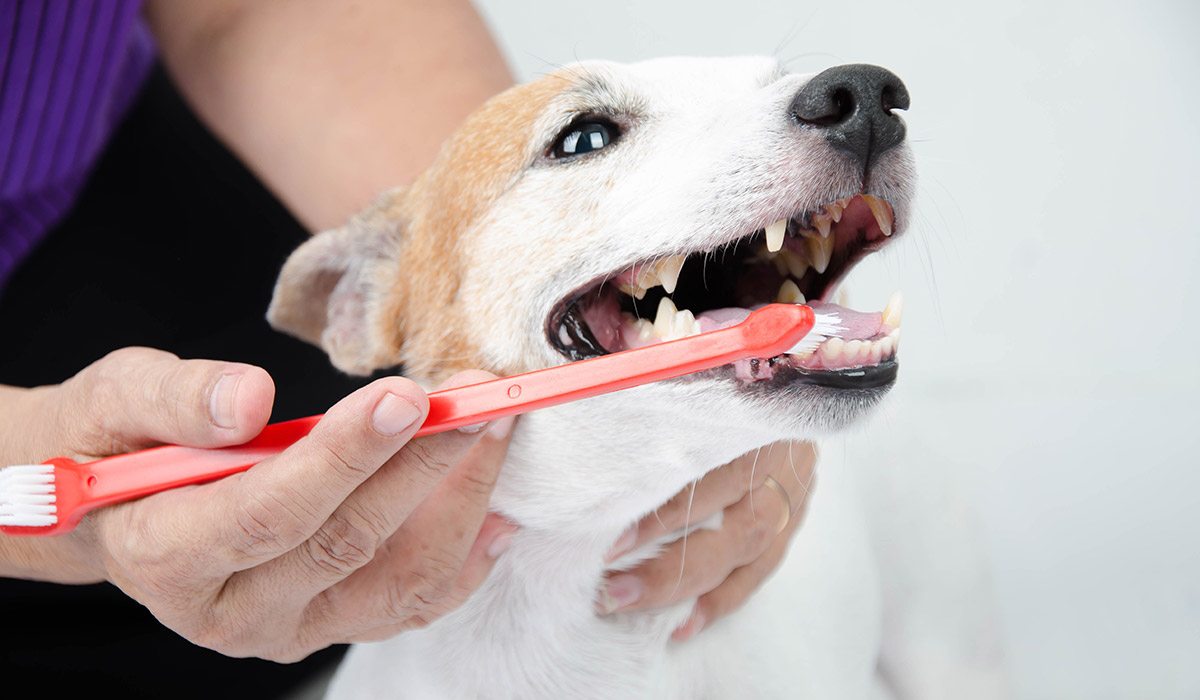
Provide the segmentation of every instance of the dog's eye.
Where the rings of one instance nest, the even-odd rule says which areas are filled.
[[[557,139],[552,151],[555,158],[567,158],[584,154],[601,149],[613,142],[618,134],[616,126],[611,123],[602,121],[585,121],[576,123],[567,128]]]

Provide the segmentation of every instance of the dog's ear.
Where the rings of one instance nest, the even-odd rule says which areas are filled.
[[[387,323],[378,316],[390,293],[398,292],[393,283],[400,267],[399,244],[403,224],[396,205],[404,193],[400,189],[383,194],[369,209],[354,217],[345,227],[319,233],[300,246],[287,260],[276,283],[267,318],[273,327],[319,346],[326,351],[337,368],[347,373],[363,375],[398,362],[397,339],[383,337]]]

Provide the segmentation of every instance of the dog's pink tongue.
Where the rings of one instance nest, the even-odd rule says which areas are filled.
[[[811,302],[807,304],[818,314],[836,314],[840,319],[840,325],[845,329],[838,334],[843,340],[868,339],[878,335],[882,329],[882,312],[860,312],[836,304],[824,302]],[[750,309],[740,308],[724,308],[702,312],[698,318],[702,333],[735,325],[745,319],[750,314]]]

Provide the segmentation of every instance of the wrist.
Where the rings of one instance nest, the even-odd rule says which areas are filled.
[[[79,584],[96,583],[106,580],[105,570],[97,553],[96,540],[86,522],[70,533],[52,537],[0,535],[0,577],[25,579],[66,584]]]

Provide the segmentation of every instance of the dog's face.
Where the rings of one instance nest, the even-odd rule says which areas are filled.
[[[585,63],[571,66],[494,98],[463,125],[431,168],[409,188],[389,193],[343,229],[320,234],[296,252],[283,271],[269,317],[276,326],[322,345],[341,369],[357,373],[401,363],[408,374],[432,383],[459,369],[481,367],[506,375],[737,323],[753,306],[778,300],[825,302],[853,263],[904,233],[915,180],[902,122],[891,110],[909,105],[903,83],[881,68],[847,65],[813,76],[788,75],[768,58],[672,58],[635,64]],[[781,426],[761,436],[807,435],[849,423],[883,394],[894,379],[898,307],[871,314],[816,303],[819,310],[840,313],[847,331],[810,355],[761,358],[655,386],[646,396],[681,410],[720,411],[729,420]]]

